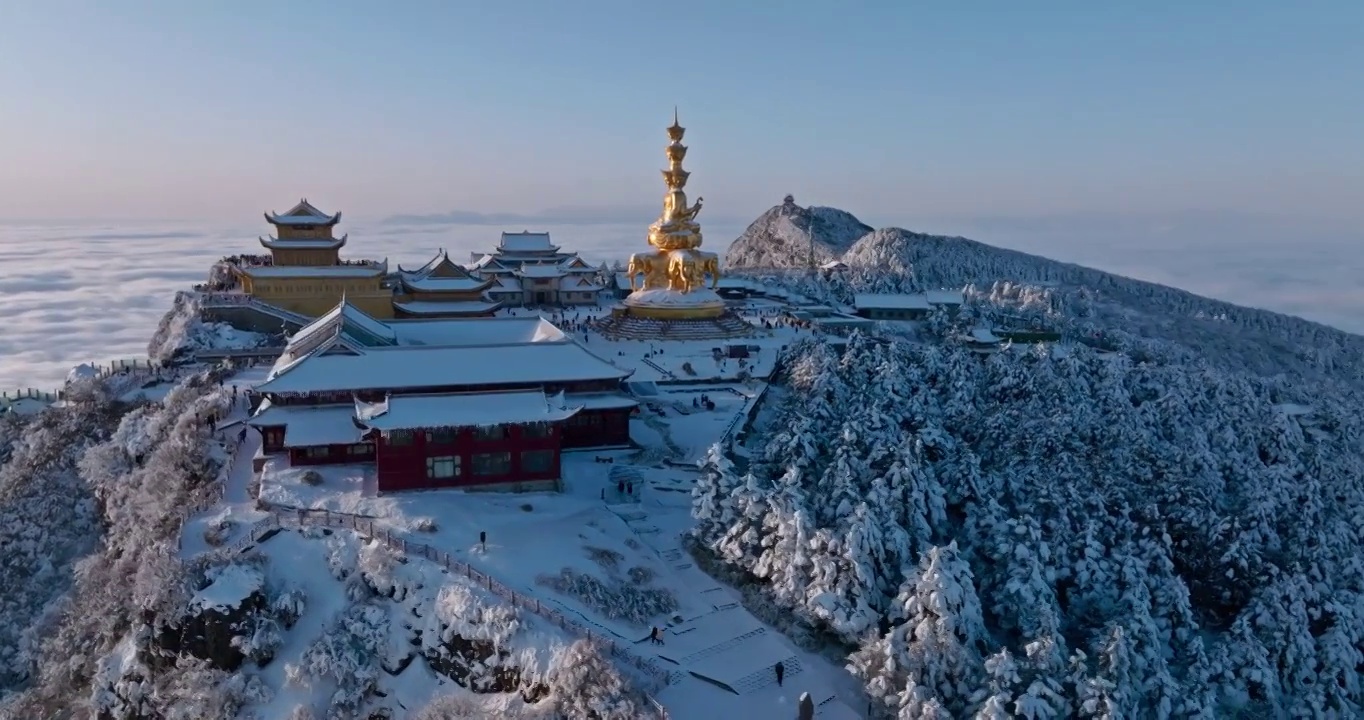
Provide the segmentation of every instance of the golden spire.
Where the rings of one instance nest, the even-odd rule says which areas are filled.
[[[677,109],[675,105],[674,114],[674,122],[667,130],[670,142],[665,151],[669,161],[669,168],[663,171],[665,182],[669,190],[680,190],[685,186],[690,173],[682,168],[682,163],[687,153],[687,147],[681,143],[685,130],[678,121]]]
[[[678,119],[677,109],[675,105],[674,116],[674,121],[672,125],[667,128],[668,136],[673,143],[680,143],[685,133],[685,128],[680,126]]]

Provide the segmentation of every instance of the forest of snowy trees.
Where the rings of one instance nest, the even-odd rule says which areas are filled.
[[[1303,389],[1282,378],[1265,379],[1197,363],[1142,361],[1079,347],[1057,354],[1043,348],[981,356],[953,344],[953,321],[935,320],[940,342],[912,343],[854,335],[841,356],[828,344],[810,340],[788,350],[780,403],[742,471],[715,447],[694,494],[697,548],[753,582],[774,603],[848,648],[847,664],[885,715],[904,718],[1225,717],[1237,711],[1271,716],[1358,717],[1364,699],[1358,679],[1364,660],[1364,566],[1358,554],[1364,525],[1364,468],[1357,394],[1321,394],[1299,407]]]
[[[976,309],[1006,324],[1019,319],[1040,321],[1075,338],[1100,336],[1127,347],[1152,339],[1163,341],[1161,347],[1145,349],[1255,374],[1308,378],[1327,383],[1364,379],[1364,337],[1303,319],[1199,296],[1187,291],[1012,250],[997,248],[964,238],[922,234],[889,227],[866,235],[842,256],[850,270],[810,279],[803,271],[745,268],[740,275],[775,279],[787,287],[826,301],[851,303],[854,292],[915,292],[932,289],[966,287]]]

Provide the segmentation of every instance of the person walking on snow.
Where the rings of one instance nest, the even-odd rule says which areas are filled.
[[[779,687],[783,685],[784,672],[785,668],[783,662],[777,662],[774,668],[777,682]]]

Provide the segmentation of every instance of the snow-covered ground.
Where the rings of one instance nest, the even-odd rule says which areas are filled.
[[[501,494],[436,491],[373,496],[370,469],[363,466],[317,467],[324,480],[315,486],[300,482],[295,471],[266,468],[261,497],[274,504],[327,509],[376,518],[376,523],[448,552],[518,592],[541,600],[591,629],[630,646],[643,658],[658,658],[658,665],[674,674],[673,684],[657,696],[674,718],[781,717],[793,713],[800,692],[809,692],[822,705],[819,717],[858,717],[833,697],[856,697],[859,692],[853,678],[823,658],[802,651],[740,607],[738,593],[697,570],[680,546],[680,536],[691,524],[689,487],[693,472],[682,468],[643,467],[626,464],[633,452],[583,452],[564,456],[564,493]],[[640,620],[630,609],[642,590],[656,590],[674,599],[676,608]],[[551,578],[583,581],[606,602],[550,589]],[[663,646],[648,643],[650,626],[665,627]],[[779,661],[786,665],[786,684],[778,688],[772,667]],[[621,497],[616,488],[628,477],[635,497]],[[715,681],[732,686],[738,693],[715,686]],[[480,532],[488,534],[486,546],[479,545]],[[614,463],[596,461],[609,456]]]
[[[271,663],[256,671],[275,694],[264,704],[254,708],[262,718],[285,718],[296,705],[326,706],[333,686],[316,678],[306,683],[289,682],[289,667],[306,665],[305,652],[332,629],[335,619],[352,604],[343,580],[336,577],[338,558],[379,550],[375,544],[347,531],[327,532],[308,529],[284,531],[259,545],[257,550],[268,558],[265,581],[273,588],[301,591],[306,609],[286,634]],[[373,618],[382,636],[379,662],[386,668],[403,667],[399,672],[377,672],[379,705],[399,713],[423,708],[433,696],[457,692],[460,687],[419,660],[402,667],[401,659],[413,649],[410,643],[414,624],[428,625],[445,612],[460,609],[448,607],[453,599],[482,606],[498,606],[501,601],[470,582],[425,560],[412,560],[395,567],[393,581],[404,588],[391,603],[386,598],[377,603],[383,617]],[[569,643],[573,639],[557,627],[523,612],[512,651],[519,652],[521,662],[547,661],[550,647]],[[470,695],[471,702],[477,702],[492,717],[521,701],[513,694]]]
[[[586,309],[545,317],[579,339],[591,351],[635,372],[630,381],[658,381],[657,394],[643,399],[640,413],[630,424],[638,450],[569,452],[563,459],[564,492],[515,494],[430,491],[377,495],[373,465],[289,467],[283,458],[267,458],[259,480],[259,500],[270,509],[311,508],[372,518],[376,526],[445,551],[519,593],[536,598],[583,625],[626,646],[670,673],[671,684],[657,696],[674,718],[793,716],[798,695],[808,691],[820,706],[818,717],[858,717],[841,699],[861,697],[856,680],[827,659],[802,651],[742,608],[737,592],[696,569],[679,542],[691,525],[690,492],[698,463],[708,447],[739,429],[766,387],[761,379],[738,380],[742,370],[760,379],[771,373],[782,346],[806,331],[780,322],[781,305],[757,300],[742,310],[751,323],[772,325],[746,341],[615,341],[589,330],[585,321],[606,309]],[[238,539],[269,513],[256,508],[252,459],[260,447],[257,434],[249,431],[227,474],[224,501],[187,523],[181,551],[186,556]],[[305,558],[307,541],[291,531],[260,544],[283,568],[325,565]],[[409,670],[385,681],[413,686],[394,689],[409,709],[421,705],[437,682],[429,671]],[[711,349],[738,342],[759,346],[746,361],[716,360]],[[264,367],[240,371],[230,382],[245,389],[264,380]],[[244,407],[223,422],[225,439],[235,442]],[[647,641],[652,626],[664,628],[662,646]],[[774,665],[780,661],[787,670],[783,687],[776,684]],[[312,623],[335,613],[340,607],[309,614]],[[303,697],[275,698],[283,710]],[[439,566],[414,558],[414,565],[439,572]],[[533,311],[513,310],[506,315],[527,316]]]
[[[786,305],[768,299],[753,299],[730,306],[755,327],[755,334],[749,338],[712,340],[638,340],[609,338],[593,330],[587,325],[589,320],[609,314],[609,308],[588,306],[557,313],[515,308],[500,311],[499,316],[524,317],[539,314],[569,333],[595,354],[621,367],[633,370],[630,382],[733,382],[745,375],[764,379],[772,373],[780,350],[796,338],[813,331],[788,324],[781,318]],[[717,360],[714,351],[732,345],[757,346],[747,359],[723,358]]]

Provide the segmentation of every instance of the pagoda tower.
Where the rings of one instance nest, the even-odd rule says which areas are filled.
[[[340,212],[329,215],[313,206],[305,198],[284,214],[266,212],[265,218],[274,228],[275,234],[267,239],[263,237],[259,239],[262,246],[271,251],[274,266],[334,266],[339,264],[339,250],[346,244],[347,236],[334,238],[334,229],[341,217]]]
[[[690,173],[682,167],[688,148],[682,142],[686,130],[678,122],[676,111],[673,124],[667,128],[669,143],[665,150],[669,166],[662,172],[666,189],[661,216],[649,227],[647,240],[654,250],[632,254],[627,267],[633,293],[622,302],[629,316],[663,320],[691,320],[717,318],[726,312],[723,301],[713,290],[720,277],[718,255],[700,250],[703,236],[696,218],[702,208],[702,198],[689,207],[685,189]]]

